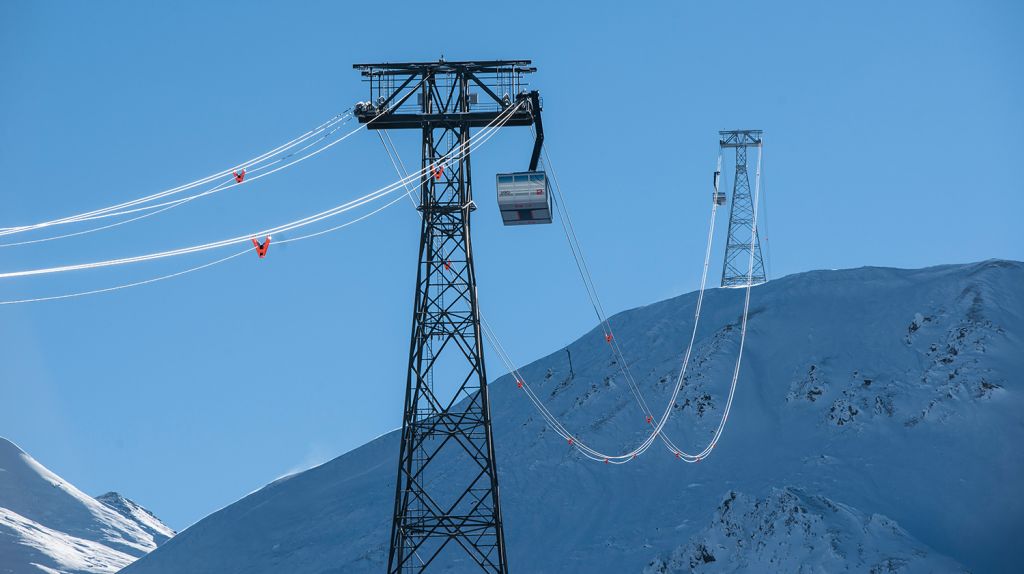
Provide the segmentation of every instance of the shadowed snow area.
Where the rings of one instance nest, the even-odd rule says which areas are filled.
[[[133,502],[111,492],[124,503],[125,508],[134,508],[147,516],[147,520],[140,520],[85,494],[43,466],[11,442],[0,437],[0,574],[49,573],[75,574],[116,572],[139,557],[153,550],[175,533]]]
[[[740,493],[730,492],[717,509],[710,524],[663,559],[656,559],[644,570],[644,574],[665,574],[677,572],[748,572],[752,574],[770,572],[934,572],[953,573],[966,571],[953,560],[934,553],[888,518],[878,514],[868,515],[822,496],[810,496],[796,488],[774,489],[764,498],[753,499]]]
[[[1016,537],[1024,525],[1024,498],[1020,493],[1024,360],[1024,265],[1010,260],[912,270],[877,268],[807,272],[776,280],[753,289],[748,340],[736,400],[721,443],[709,459],[685,465],[658,444],[634,462],[619,467],[586,461],[546,426],[509,376],[500,377],[491,385],[492,411],[510,570],[517,572],[683,572],[848,571],[853,572],[1016,571],[1024,556]],[[129,574],[228,573],[351,574],[382,571],[387,556],[398,450],[397,433],[391,433],[318,467],[281,479],[202,520],[125,570]],[[642,439],[649,429],[597,329],[571,344],[572,376],[564,348],[527,366],[522,372],[546,404],[574,434],[599,449],[622,452]],[[737,350],[743,290],[709,290],[690,368],[666,432],[691,453],[704,446],[720,417]],[[611,320],[646,400],[657,413],[669,396],[692,325],[695,293],[620,313]],[[452,476],[471,471],[440,458],[430,466],[426,481],[443,491]],[[471,572],[466,562],[446,560],[435,572]]]

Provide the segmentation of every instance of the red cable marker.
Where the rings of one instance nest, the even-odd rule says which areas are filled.
[[[435,180],[440,181],[441,178],[443,174],[443,167],[436,167],[432,166],[431,169],[433,175]]]
[[[450,261],[446,261],[448,260],[444,261],[444,266],[445,270],[451,270],[451,265]]]
[[[521,380],[517,380],[517,385],[519,389],[523,388],[523,381]]]
[[[605,339],[607,343],[611,343],[611,342],[613,338],[611,334],[610,333],[605,335]]]
[[[648,415],[646,418],[646,422],[649,424],[651,424],[653,419],[652,420],[652,416]]]
[[[271,240],[271,236],[267,235],[263,243],[258,242],[256,238],[252,238],[251,240],[255,248],[259,258],[262,259],[266,256],[269,246]]]
[[[567,439],[570,446],[572,446],[574,442],[574,439],[571,437]]]
[[[608,464],[610,459],[606,458],[604,459],[604,463]]]
[[[681,453],[677,451],[676,453],[675,451],[675,456],[677,459],[681,459]]]
[[[239,174],[239,172],[233,172],[234,177],[237,183],[241,183],[244,179],[246,174],[244,167]]]

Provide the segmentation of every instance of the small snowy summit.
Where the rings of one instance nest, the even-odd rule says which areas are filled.
[[[153,513],[131,500],[116,492],[109,492],[95,498],[98,500],[140,526],[151,535],[157,546],[165,542],[176,534],[175,532],[160,521]]]
[[[0,437],[0,574],[70,574],[113,573],[155,549],[175,533],[144,508],[116,493],[109,493],[97,499],[90,497],[42,465],[10,441]]]

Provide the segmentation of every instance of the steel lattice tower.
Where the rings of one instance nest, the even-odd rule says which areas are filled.
[[[748,280],[755,285],[767,281],[759,238],[754,223],[755,207],[753,203],[747,169],[747,147],[757,147],[759,156],[762,144],[762,130],[734,130],[720,132],[720,150],[735,148],[735,175],[730,212],[728,232],[722,275],[721,287],[747,286]],[[750,267],[750,256],[753,247],[753,261],[752,274]]]
[[[517,106],[504,125],[540,127],[538,93],[522,91],[522,75],[534,71],[529,60],[466,62],[442,61],[427,63],[355,64],[370,85],[371,102],[356,104],[356,116],[370,129],[420,129],[422,134],[420,193],[421,230],[406,392],[388,568],[389,573],[424,572],[432,565],[465,564],[483,572],[504,574],[508,572],[490,416],[469,217],[474,210],[469,150],[471,128],[488,126],[512,106]],[[541,139],[539,135],[530,169],[535,169]],[[445,157],[460,157],[441,168]]]

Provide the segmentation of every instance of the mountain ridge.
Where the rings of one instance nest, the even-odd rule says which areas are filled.
[[[792,274],[753,289],[747,346],[733,413],[716,453],[700,464],[684,466],[657,445],[633,463],[619,467],[588,463],[548,429],[505,374],[491,382],[494,430],[511,569],[533,572],[586,571],[638,572],[660,561],[669,564],[676,549],[709,537],[707,529],[730,491],[766,505],[781,500],[777,493],[797,492],[847,508],[843,520],[888,525],[904,534],[843,542],[880,556],[880,564],[895,571],[919,571],[944,565],[973,570],[1010,572],[1024,557],[1011,536],[1024,521],[1024,507],[1011,486],[1024,467],[1012,446],[1024,438],[1019,421],[1024,361],[1019,352],[1024,326],[1024,263],[1002,260],[910,270],[872,268]],[[379,570],[387,557],[397,438],[392,432],[320,466],[277,481],[198,522],[153,553],[125,569],[126,574],[169,574],[173,572],[369,572]],[[572,375],[563,348],[522,367],[522,374],[548,406],[574,433],[604,450],[625,449],[642,439],[649,430],[595,328],[567,346],[572,351]],[[718,422],[737,347],[743,290],[709,289],[694,355],[667,431],[683,448],[701,446]],[[696,296],[690,293],[616,314],[611,318],[642,392],[655,407],[668,395],[688,339]],[[725,558],[738,550],[708,547],[721,571],[744,571]],[[439,466],[432,480],[439,489],[458,468]],[[883,562],[888,547],[904,562]],[[461,564],[453,559],[442,572],[459,572]],[[820,555],[822,569],[835,557]],[[870,568],[850,561],[852,572]]]
[[[155,549],[174,534],[154,516],[136,503],[117,494],[124,511],[89,496],[38,462],[13,442],[0,436],[0,572],[7,574],[39,573],[82,574],[116,572],[139,557]]]

